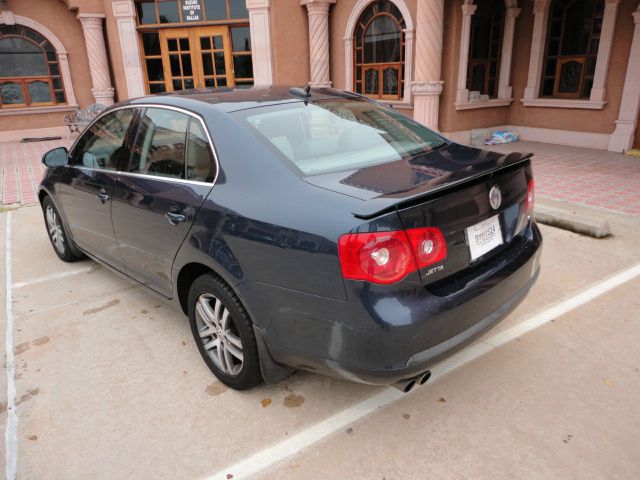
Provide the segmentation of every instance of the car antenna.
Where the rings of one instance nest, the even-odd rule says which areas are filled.
[[[311,87],[312,86],[308,85],[302,88],[300,87],[293,87],[289,89],[289,93],[297,97],[300,97],[305,99],[305,101],[311,97]]]

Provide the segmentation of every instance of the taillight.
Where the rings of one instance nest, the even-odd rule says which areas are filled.
[[[531,179],[528,184],[528,189],[527,193],[525,209],[526,213],[530,215],[532,213],[534,206],[534,181],[535,180]]]
[[[406,230],[406,232],[417,258],[418,268],[422,268],[441,261],[446,258],[447,252],[446,242],[443,234],[438,228],[432,227],[420,228]]]
[[[446,257],[446,241],[438,228],[430,227],[397,231],[347,234],[340,237],[338,244],[338,251],[343,277],[347,279],[362,280],[382,284],[390,284],[399,281],[410,273],[442,260]]]

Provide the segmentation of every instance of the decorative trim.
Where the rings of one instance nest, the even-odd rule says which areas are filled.
[[[270,4],[271,0],[246,0],[246,6],[249,13],[254,81],[255,85],[271,85],[273,81],[272,54],[271,49],[270,12]]]
[[[68,60],[68,54],[62,42],[46,27],[32,19],[18,15],[12,15],[12,19],[14,23],[28,27],[36,31],[45,37],[54,47],[58,56],[60,70],[63,81],[63,86],[68,105],[76,105],[77,103],[73,87]],[[0,17],[0,23],[5,23],[6,16]],[[7,13],[6,10],[3,14]]]
[[[415,39],[415,29],[413,20],[409,9],[404,0],[390,0],[399,10],[405,21],[406,29],[404,30],[405,36],[405,54],[404,71],[405,77],[402,103],[412,104],[412,99],[411,82],[413,78],[413,66],[414,64],[413,55]],[[347,24],[343,39],[345,43],[345,90],[354,91],[353,78],[353,37],[357,21],[363,12],[363,10],[376,0],[359,0],[351,11]]]
[[[603,109],[607,102],[605,101],[578,100],[570,99],[546,98],[535,98],[531,99],[523,98],[520,100],[525,107],[545,107],[556,108],[579,109],[592,109],[599,110]]]
[[[112,11],[116,19],[125,78],[127,87],[127,95],[128,99],[144,96],[146,95],[143,70],[136,27],[136,15],[134,5],[132,0],[124,0],[112,2]]]
[[[66,104],[64,105],[44,106],[38,107],[8,108],[0,109],[0,117],[8,116],[23,115],[42,114],[64,112],[70,111],[74,111],[79,107],[76,105],[70,105]]]
[[[455,109],[458,110],[467,110],[484,108],[503,107],[508,107],[512,102],[514,98],[497,98],[493,99],[490,99],[486,101],[481,101],[461,103],[454,103]]]

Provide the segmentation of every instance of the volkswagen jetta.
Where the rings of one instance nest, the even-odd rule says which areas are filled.
[[[70,148],[53,149],[42,158],[47,167],[39,195],[50,240],[57,255],[66,262],[86,255],[172,301],[188,316],[195,341],[206,364],[220,380],[232,388],[245,389],[264,381],[275,383],[298,368],[373,384],[394,384],[405,391],[429,378],[429,366],[490,329],[523,299],[538,276],[541,235],[532,218],[534,191],[530,154],[503,155],[453,143],[389,107],[356,94],[327,89],[305,89],[273,86],[231,90],[195,90],[132,100],[109,108],[93,121]]]

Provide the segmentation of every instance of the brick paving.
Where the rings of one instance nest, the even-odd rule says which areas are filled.
[[[600,150],[523,141],[513,143],[488,147],[492,150],[506,153],[514,151],[533,152],[533,169],[537,196],[574,203],[623,214],[640,216],[640,158]]]
[[[67,141],[51,141],[24,143],[0,143],[0,195],[1,203],[5,205],[16,204],[27,205],[37,203],[37,187],[41,180],[44,170],[41,160],[43,153],[59,146],[67,145]]]
[[[533,165],[536,184],[536,195],[588,206],[623,214],[640,216],[640,158],[598,150],[522,141],[509,144],[487,147],[493,150],[507,153],[512,151],[535,152]],[[37,186],[43,174],[43,167],[40,160],[43,153],[53,148],[67,144],[65,140],[28,143],[0,143],[0,196],[2,204],[18,204],[27,205],[37,203]]]

